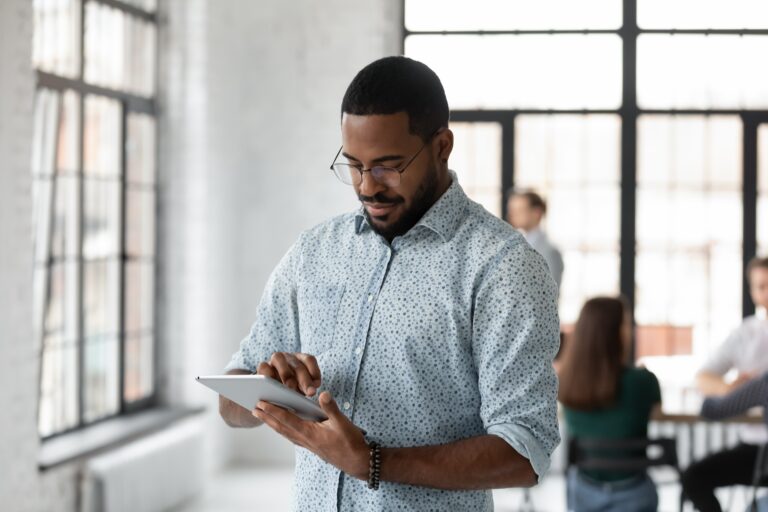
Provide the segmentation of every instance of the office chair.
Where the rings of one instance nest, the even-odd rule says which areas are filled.
[[[670,467],[677,473],[677,483],[681,473],[678,460],[676,439],[672,438],[642,439],[584,439],[570,438],[568,445],[568,467],[573,466],[584,470],[644,471],[651,467],[666,466]],[[682,512],[685,498],[681,490],[680,503],[680,511]],[[622,452],[622,456],[614,457],[607,454],[611,452]],[[672,483],[676,482],[663,482],[662,484]]]

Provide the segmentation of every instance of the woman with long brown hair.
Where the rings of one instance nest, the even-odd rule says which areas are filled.
[[[659,382],[652,373],[644,369],[631,367],[629,360],[632,323],[625,302],[618,298],[599,297],[587,301],[581,311],[573,333],[565,346],[559,373],[560,380],[559,399],[563,406],[567,432],[570,437],[581,439],[622,439],[643,438],[647,436],[647,426],[651,411],[661,400]],[[568,495],[569,509],[578,512],[595,510],[631,512],[657,510],[658,498],[655,486],[645,472],[581,470],[570,468],[568,478]]]

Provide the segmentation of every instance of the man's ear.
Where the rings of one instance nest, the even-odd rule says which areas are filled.
[[[437,143],[437,159],[443,163],[447,163],[449,157],[452,151],[454,139],[452,131],[447,128],[440,132],[435,136]]]

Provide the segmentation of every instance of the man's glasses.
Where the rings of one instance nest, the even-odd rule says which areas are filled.
[[[358,186],[362,181],[363,173],[370,172],[372,178],[378,183],[388,187],[395,187],[399,186],[401,179],[401,175],[406,169],[418,156],[440,130],[431,135],[428,139],[414,155],[406,162],[402,165],[398,167],[374,166],[368,169],[364,169],[362,165],[357,164],[336,162],[343,148],[343,145],[337,153],[330,168],[338,179],[344,184]]]

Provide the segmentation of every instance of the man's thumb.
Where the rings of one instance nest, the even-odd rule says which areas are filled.
[[[341,415],[341,413],[337,405],[330,392],[326,391],[323,391],[320,396],[319,399],[320,406],[329,418],[337,417]]]

